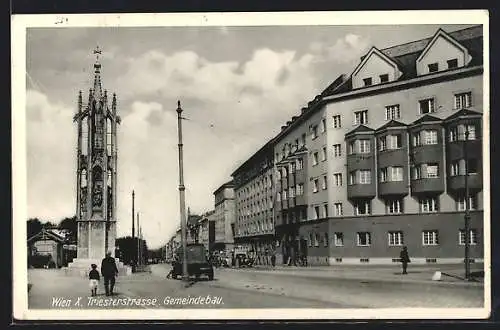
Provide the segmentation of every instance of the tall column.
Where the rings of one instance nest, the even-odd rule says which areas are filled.
[[[80,212],[81,204],[80,206],[81,200],[81,156],[82,152],[81,148],[82,140],[82,120],[81,116],[82,108],[82,93],[83,92],[79,91],[78,100],[78,111],[77,116],[78,126],[77,149],[77,168],[76,179],[77,177],[76,184],[76,217],[77,221],[80,220],[81,214],[81,210]]]
[[[116,246],[115,245],[116,228],[117,214],[117,171],[117,122],[118,120],[116,112],[117,103],[116,102],[116,95],[117,94],[113,93],[112,106],[112,115],[111,128],[112,132],[111,136],[112,162],[112,211],[111,216],[112,224],[111,222],[112,240],[112,247]],[[116,249],[112,248],[112,253],[114,257],[115,250]]]
[[[108,214],[108,192],[109,176],[108,174],[110,170],[108,162],[108,122],[107,91],[105,89],[103,99],[103,106],[102,110],[104,123],[103,126],[103,151],[104,155],[103,162],[103,195],[102,212],[104,221],[103,225],[104,233],[104,247],[103,256],[107,254],[108,249],[109,239],[109,228],[110,220]]]

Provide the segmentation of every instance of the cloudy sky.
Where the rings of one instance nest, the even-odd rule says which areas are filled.
[[[183,121],[186,201],[192,212],[201,213],[214,208],[213,190],[229,179],[233,170],[279,131],[280,127],[341,74],[352,72],[361,55],[372,46],[382,48],[432,36],[439,27],[451,32],[467,25],[407,25],[403,26],[309,26],[225,27],[83,28],[31,28],[27,34],[27,110],[28,176],[28,216],[56,222],[75,213],[76,126],[72,122],[79,90],[83,90],[85,100],[92,85],[94,56],[91,51],[98,45],[103,51],[101,59],[103,88],[117,93],[119,114],[122,118],[118,138],[118,236],[131,233],[131,190],[136,192],[136,209],[140,214],[144,234],[149,246],[155,248],[166,242],[179,225],[176,101],[181,100],[187,120]]]

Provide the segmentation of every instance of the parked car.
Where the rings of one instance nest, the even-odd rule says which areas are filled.
[[[207,253],[205,248],[203,244],[187,244],[186,255],[187,253],[187,266],[188,276],[193,276],[198,279],[203,275],[207,276],[209,280],[213,280],[214,276],[214,271],[212,265],[207,258]],[[183,251],[181,246],[176,252],[177,256],[176,260],[173,261],[172,278],[176,279],[178,276],[182,276],[183,272]]]

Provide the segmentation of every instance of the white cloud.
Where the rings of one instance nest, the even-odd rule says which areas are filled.
[[[369,39],[355,34],[350,33],[336,40],[334,44],[332,45],[316,42],[311,43],[310,47],[309,47],[313,54],[317,56],[316,60],[321,61],[333,61],[339,63],[348,63],[359,58],[367,48],[369,45]]]

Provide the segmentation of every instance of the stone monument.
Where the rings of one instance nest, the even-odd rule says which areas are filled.
[[[74,119],[78,127],[76,185],[77,244],[77,257],[66,269],[66,274],[81,275],[86,276],[92,263],[97,264],[99,269],[102,260],[108,250],[115,257],[117,189],[117,126],[120,122],[120,118],[117,114],[117,107],[116,94],[113,94],[111,103],[109,105],[107,91],[102,89],[101,82],[101,65],[99,61],[100,49],[93,50],[96,55],[96,61],[94,65],[94,79],[93,88],[89,90],[87,106],[83,107],[81,90],[78,96],[78,109]],[[131,270],[117,259],[117,265],[121,275],[130,274]]]

